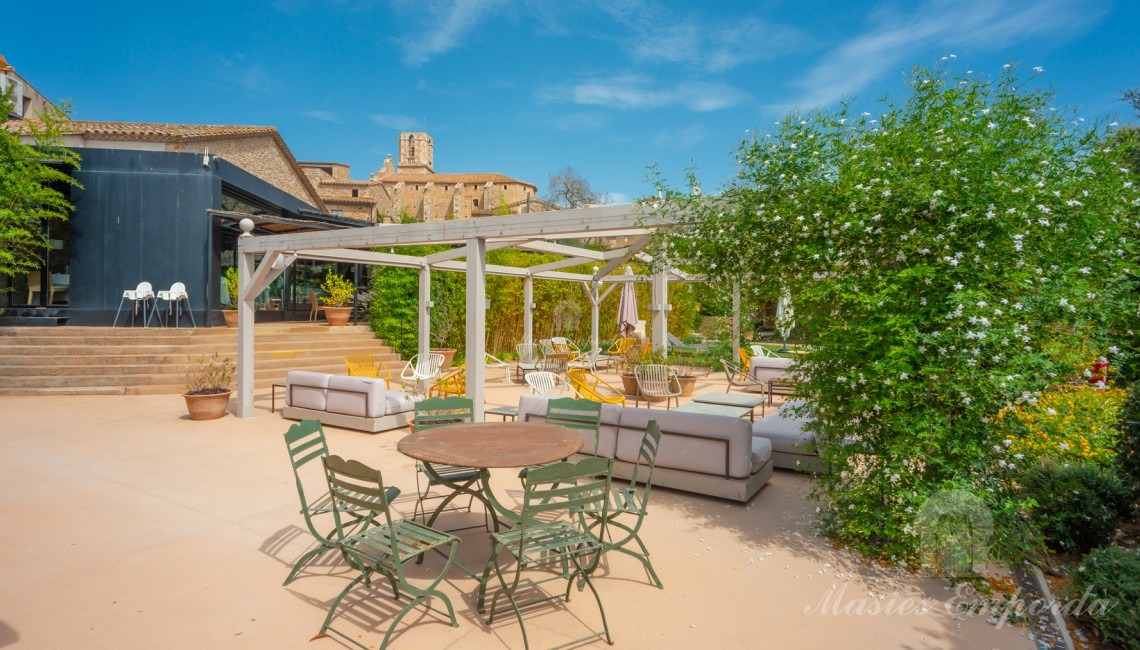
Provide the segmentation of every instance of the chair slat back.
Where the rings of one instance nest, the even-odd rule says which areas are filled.
[[[414,422],[416,431],[451,424],[474,422],[473,401],[467,398],[455,396],[435,397],[422,400],[415,404]]]
[[[661,437],[661,430],[657,420],[650,420],[647,424],[646,431],[642,439],[638,457],[638,463],[634,466],[630,480],[631,487],[636,488],[640,477],[643,487],[641,506],[643,510],[648,501],[649,493],[651,489],[656,457]]]
[[[379,378],[378,370],[372,355],[350,355],[345,357],[345,361],[349,376],[355,376]]]
[[[526,364],[532,364],[536,363],[540,360],[541,356],[539,348],[536,344],[524,344],[516,344],[516,350],[518,357],[518,362]]]
[[[603,521],[608,502],[613,460],[607,457],[590,457],[574,463],[562,462],[530,468],[525,482],[521,526],[534,522],[538,516],[561,512],[572,515],[585,510],[603,513]]]
[[[572,428],[587,436],[592,434],[594,441],[594,449],[597,449],[600,432],[601,416],[601,403],[584,399],[580,400],[568,397],[548,400],[545,422]]]
[[[347,460],[334,454],[323,459],[326,477],[334,505],[333,511],[336,528],[337,538],[342,540],[353,532],[357,519],[347,520],[341,514],[356,511],[371,511],[373,520],[381,512],[389,532],[391,547],[397,548],[395,533],[393,529],[387,491],[384,486],[381,472],[355,460]]]
[[[315,459],[328,454],[328,448],[321,423],[317,420],[305,420],[290,426],[284,437],[290,456],[292,465],[295,471]]]
[[[551,372],[547,371],[538,371],[526,374],[524,378],[527,383],[532,389],[532,393],[540,395],[562,395],[567,385],[558,376]]]
[[[741,360],[741,366],[744,371],[748,371],[750,367],[751,363],[751,355],[750,351],[742,347],[738,349],[738,353]]]
[[[672,375],[668,366],[661,364],[644,364],[635,368],[635,377],[642,394],[650,396],[669,396],[676,395],[679,391],[673,389]]]

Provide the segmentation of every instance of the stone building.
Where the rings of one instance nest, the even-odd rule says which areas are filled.
[[[328,209],[334,214],[373,223],[398,222],[407,216],[423,222],[487,216],[505,208],[510,214],[555,209],[537,197],[536,185],[500,174],[490,173],[436,173],[434,169],[434,142],[426,132],[401,132],[398,141],[399,166],[388,156],[379,170],[371,174],[368,181],[350,179],[348,165],[332,162],[300,162],[302,167]]]
[[[12,109],[7,116],[0,116],[6,119],[36,119],[51,103],[25,79],[18,74],[2,55],[0,55],[0,93],[11,90]]]

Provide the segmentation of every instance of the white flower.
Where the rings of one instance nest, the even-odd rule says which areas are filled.
[[[1065,451],[1069,450],[1070,448],[1071,447],[1067,444],[1063,442],[1062,442],[1057,445],[1059,446],[1060,450]]]
[[[890,479],[889,479],[891,483],[898,483],[901,479],[900,475],[896,473],[891,475]]]
[[[1112,354],[1116,354],[1119,352],[1119,348],[1116,346],[1111,346],[1108,348],[1108,352]]]

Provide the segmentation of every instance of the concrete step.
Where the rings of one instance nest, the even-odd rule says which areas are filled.
[[[180,394],[184,389],[183,382],[188,356],[204,356],[216,353],[234,359],[237,351],[236,330],[221,328],[178,329],[172,328],[109,328],[75,327],[42,328],[0,327],[0,395],[83,394]],[[263,390],[282,380],[290,370],[307,370],[343,374],[346,370],[343,357],[354,354],[370,354],[385,362],[397,376],[404,365],[399,356],[366,326],[334,327],[304,324],[258,324],[255,330],[255,390]]]

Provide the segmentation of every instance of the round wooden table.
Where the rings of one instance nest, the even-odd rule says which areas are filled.
[[[468,494],[482,501],[492,514],[497,512],[516,522],[519,516],[495,499],[489,487],[489,469],[533,466],[565,459],[577,452],[584,445],[581,433],[573,429],[555,424],[519,422],[483,422],[479,423],[445,425],[416,432],[399,441],[397,447],[400,452],[424,463],[425,468],[441,484],[455,490],[437,508],[428,522],[429,527],[453,499],[461,494]],[[447,480],[433,471],[432,464],[479,468],[482,488],[478,490]],[[492,516],[493,527],[498,530],[498,517]]]

